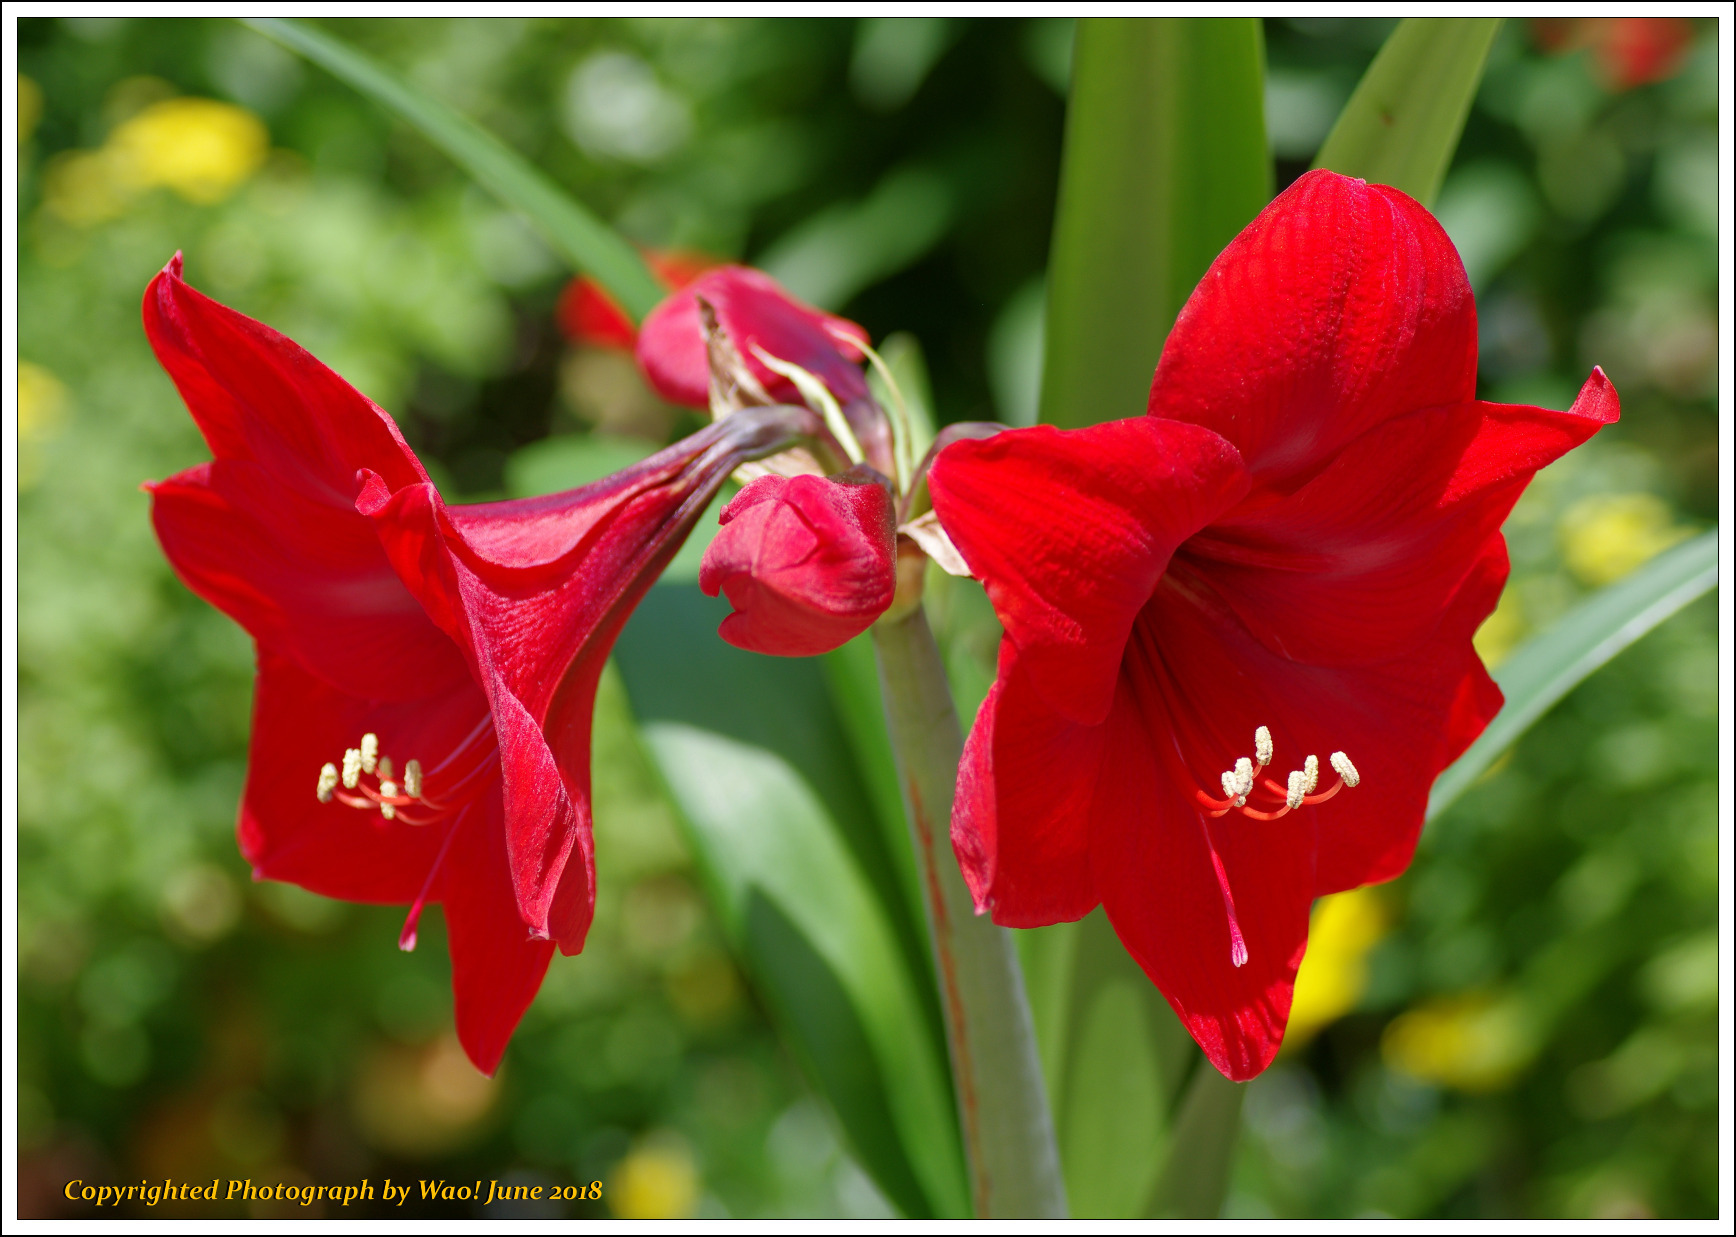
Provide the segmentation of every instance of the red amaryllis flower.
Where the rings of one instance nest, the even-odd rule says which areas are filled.
[[[637,338],[637,330],[628,314],[611,295],[592,279],[581,275],[571,280],[563,290],[556,309],[556,319],[564,334],[575,342],[632,352]],[[643,255],[652,273],[665,288],[674,291],[683,288],[704,272],[718,265],[718,261],[708,255],[692,252],[651,250]]]
[[[258,659],[253,732],[237,835],[256,874],[350,901],[411,904],[401,943],[411,948],[422,907],[440,901],[448,924],[458,1036],[477,1067],[492,1072],[557,947],[577,953],[591,922],[595,887],[589,809],[590,724],[598,675],[623,622],[729,473],[744,460],[786,443],[793,409],[749,409],[604,481],[560,496],[447,508],[390,417],[286,337],[195,292],[183,282],[178,254],[144,295],[146,334],[209,443],[215,460],[150,486],[157,535],[182,581],[254,635]]]
[[[1580,17],[1574,18],[1532,18],[1533,35],[1541,49],[1553,53],[1588,48],[1599,75],[1612,90],[1619,92],[1672,77],[1683,67],[1694,38],[1693,24],[1683,17]]]
[[[710,597],[722,590],[736,610],[720,625],[719,634],[731,644],[751,651],[786,656],[809,656],[835,649],[868,628],[892,603],[895,590],[895,535],[892,497],[884,477],[860,465],[832,478],[763,476],[750,483],[721,512],[722,527],[702,560],[698,585]]]
[[[1397,191],[1320,171],[1306,175],[1268,207],[1217,259],[1182,311],[1161,355],[1145,417],[1066,432],[1043,426],[949,446],[929,474],[939,520],[989,594],[1005,627],[998,677],[968,740],[953,819],[953,843],[979,907],[1011,927],[1078,919],[1101,902],[1120,936],[1220,1071],[1237,1081],[1261,1072],[1280,1046],[1314,897],[1395,876],[1410,862],[1432,780],[1486,726],[1502,699],[1471,647],[1472,633],[1494,607],[1509,568],[1499,525],[1534,471],[1618,417],[1616,393],[1596,370],[1568,413],[1475,400],[1475,307],[1457,252],[1427,210]]]

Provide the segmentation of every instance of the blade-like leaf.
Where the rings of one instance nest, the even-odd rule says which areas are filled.
[[[909,837],[893,752],[889,741],[880,692],[878,671],[871,637],[865,633],[819,659],[830,696],[867,788],[875,817],[904,895],[905,914],[926,934],[922,893]]]
[[[912,923],[903,883],[875,816],[872,795],[854,758],[816,660],[763,657],[731,648],[714,634],[729,605],[681,586],[653,589],[622,633],[616,653],[635,712],[644,724],[648,747],[679,811],[711,898],[784,1036],[836,1113],[857,1158],[894,1203],[910,1215],[968,1215],[969,1197],[941,1021],[927,962],[928,943]]]
[[[1152,1207],[1153,1215],[1192,1218],[1218,1218],[1227,1193],[1245,1088],[1229,1080],[1202,1059],[1196,1068],[1177,1112],[1167,1158]]]
[[[404,81],[347,44],[300,20],[256,18],[245,20],[248,25],[316,63],[409,123],[468,171],[481,186],[531,219],[554,245],[578,267],[607,289],[635,320],[641,319],[667,294],[632,246],[551,182],[540,171],[470,119]]]
[[[1313,166],[1397,188],[1431,206],[1453,156],[1501,18],[1411,17],[1400,22],[1373,61],[1322,146]]]
[[[1717,578],[1717,531],[1711,531],[1662,554],[1632,574],[1588,598],[1547,631],[1528,640],[1504,661],[1494,676],[1506,697],[1506,705],[1469,749],[1438,777],[1431,794],[1427,815],[1432,820],[1478,778],[1501,753],[1564,695],[1629,645],[1715,586]]]
[[[1144,410],[1150,379],[1174,316],[1218,252],[1248,223],[1271,196],[1272,173],[1263,124],[1263,38],[1257,18],[1105,19],[1079,21],[1048,287],[1041,420],[1070,427],[1135,415]]]

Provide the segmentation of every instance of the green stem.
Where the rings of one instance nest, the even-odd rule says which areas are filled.
[[[923,887],[977,1217],[1064,1218],[1067,1211],[1054,1130],[1038,1057],[1031,1013],[1011,933],[977,914],[950,845],[950,817],[963,739],[940,653],[920,605],[907,618],[873,628],[885,707]]]

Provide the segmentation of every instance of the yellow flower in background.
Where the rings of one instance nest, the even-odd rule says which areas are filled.
[[[41,470],[40,446],[55,435],[64,419],[70,400],[66,387],[50,370],[28,361],[20,361],[18,368],[18,435],[20,453],[18,482],[21,490],[31,489],[39,478]]]
[[[1422,1081],[1469,1091],[1494,1091],[1515,1080],[1534,1054],[1537,1039],[1519,1001],[1512,997],[1498,998],[1488,994],[1469,994],[1434,1000],[1399,1016],[1388,1025],[1381,1042],[1382,1055],[1389,1067]]]
[[[699,1178],[691,1153],[678,1137],[671,1135],[651,1140],[622,1159],[611,1172],[605,1196],[613,1215],[625,1219],[679,1218],[691,1216],[698,1200]]]
[[[269,134],[257,116],[238,106],[202,98],[174,98],[152,104],[116,128],[107,144],[131,162],[144,185],[165,185],[188,200],[204,205],[221,201],[258,169],[269,150]]]
[[[1562,516],[1558,530],[1566,563],[1575,576],[1588,585],[1601,586],[1618,580],[1664,550],[1691,536],[1691,530],[1675,524],[1670,507],[1661,499],[1647,492],[1595,495],[1576,502]]]
[[[1493,668],[1504,660],[1528,630],[1523,609],[1516,590],[1508,586],[1503,592],[1496,608],[1472,636],[1475,650],[1488,667]]]
[[[40,441],[52,436],[65,412],[68,402],[67,388],[52,372],[41,366],[27,361],[21,361],[18,366],[18,431],[21,438],[30,441]]]
[[[1367,886],[1322,898],[1313,911],[1306,953],[1297,976],[1284,1048],[1291,1051],[1305,1045],[1318,1031],[1354,1008],[1368,985],[1367,954],[1386,933],[1390,921],[1382,896]]]
[[[18,142],[21,147],[30,140],[43,112],[43,97],[39,85],[30,77],[19,73],[17,78],[18,98]]]
[[[67,151],[52,160],[44,173],[44,198],[48,209],[71,224],[88,226],[121,216],[137,195],[161,185],[195,203],[207,206],[223,200],[257,171],[269,152],[269,134],[263,122],[251,112],[231,104],[203,98],[171,98],[152,103],[116,127],[103,147],[94,151]]]

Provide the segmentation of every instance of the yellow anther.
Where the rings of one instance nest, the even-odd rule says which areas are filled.
[[[1255,730],[1255,758],[1258,764],[1263,767],[1270,764],[1273,756],[1273,742],[1268,728],[1262,725]]]
[[[1288,774],[1288,786],[1286,802],[1288,807],[1293,810],[1300,807],[1307,792],[1307,774],[1301,770],[1294,770]]]
[[[404,789],[406,794],[413,798],[420,798],[422,789],[422,771],[419,761],[412,759],[406,763],[404,782]]]
[[[328,762],[322,766],[319,776],[316,794],[319,802],[324,803],[331,801],[335,789],[339,781],[339,773],[337,767],[332,763]]]
[[[361,750],[353,748],[346,750],[343,758],[341,780],[344,787],[348,789],[353,789],[357,786],[363,765],[363,754]]]
[[[1360,783],[1360,776],[1358,771],[1344,752],[1336,751],[1330,754],[1329,761],[1332,767],[1338,774],[1347,788],[1354,788]]]
[[[371,774],[375,772],[378,755],[378,738],[374,733],[367,733],[362,736],[360,750],[360,766],[362,771]]]
[[[390,780],[382,780],[380,784],[380,794],[383,799],[389,799],[397,795],[398,789],[397,784]],[[395,806],[389,802],[381,802],[379,806],[383,818],[387,820],[395,820]]]
[[[1317,788],[1319,777],[1319,763],[1315,755],[1311,754],[1306,757],[1304,768],[1306,794],[1313,794]]]
[[[376,765],[376,771],[379,778],[384,781],[393,777],[393,764],[388,756],[379,756]]]

